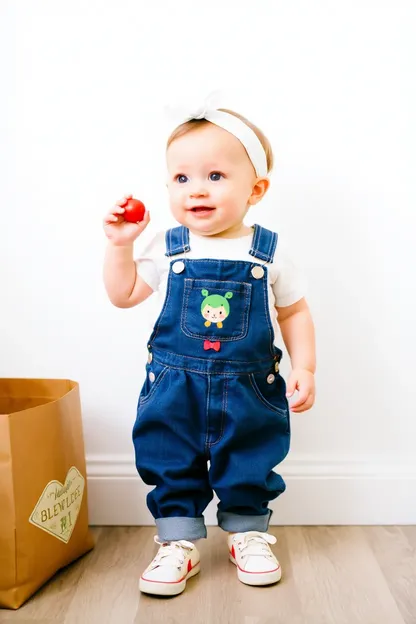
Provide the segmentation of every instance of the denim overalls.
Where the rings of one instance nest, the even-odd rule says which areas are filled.
[[[253,262],[210,259],[186,259],[186,252],[190,250],[188,229],[180,225],[166,232],[166,254],[171,259],[165,301],[148,343],[147,376],[140,394],[133,434],[137,470],[145,483],[156,486],[147,496],[148,507],[155,519],[159,537],[163,540],[196,539],[206,536],[203,512],[213,497],[213,489],[219,498],[217,517],[219,526],[230,532],[267,530],[271,513],[267,503],[285,491],[285,481],[272,470],[288,453],[290,441],[290,424],[285,382],[278,372],[282,353],[273,343],[273,333],[268,304],[267,264],[272,262],[277,243],[277,234],[255,224],[251,251]]]

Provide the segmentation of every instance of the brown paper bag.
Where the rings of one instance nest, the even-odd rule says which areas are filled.
[[[88,525],[86,470],[78,383],[68,380],[42,379],[0,379],[0,607],[16,609],[60,569],[90,550],[94,544]]]

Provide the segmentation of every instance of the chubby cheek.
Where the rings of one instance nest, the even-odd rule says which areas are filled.
[[[218,184],[218,187],[213,187],[211,194],[211,196],[214,202],[220,205],[226,205],[233,201],[234,195],[231,188],[222,186],[221,188]]]
[[[176,193],[177,194],[170,194],[169,200],[170,202],[171,211],[172,211],[174,215],[176,215],[182,212],[185,204],[184,200],[180,194]]]
[[[227,192],[219,195],[217,204],[226,209],[228,213],[232,214],[240,212],[240,206],[244,203],[239,197],[237,192],[233,192],[229,189],[227,189]]]
[[[182,186],[178,185],[168,185],[168,192],[169,198],[171,205],[178,205],[182,203],[184,199],[185,194],[184,189]]]

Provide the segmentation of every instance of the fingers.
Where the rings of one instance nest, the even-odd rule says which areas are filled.
[[[120,206],[125,206],[127,203],[128,199],[130,199],[133,197],[130,193],[129,195],[124,195],[124,197],[116,202],[117,205]]]
[[[125,212],[125,208],[122,207],[118,205],[114,205],[112,209],[104,218],[104,223],[106,224],[110,224],[119,222],[119,216],[123,214]]]
[[[290,410],[297,413],[305,411],[311,408],[314,403],[314,392],[312,388],[307,388],[300,391],[299,396],[295,402],[290,405]]]
[[[288,399],[292,397],[297,389],[299,393],[294,402],[289,405],[291,412],[302,412],[311,408],[314,403],[315,397],[315,387],[314,376],[310,371],[294,369],[288,379],[286,391],[286,398]]]
[[[124,212],[125,212],[125,208],[117,204],[112,209],[104,218],[104,225],[109,225],[119,223],[123,223],[126,221],[121,218]],[[142,221],[135,223],[129,223],[129,226],[138,226],[139,234],[146,228],[150,221],[150,213],[146,210]]]
[[[293,395],[296,389],[296,381],[292,382],[291,383],[289,379],[286,390],[286,397],[289,398]]]
[[[290,407],[290,411],[294,413],[301,413],[307,411],[313,406],[314,402],[312,399],[310,400],[309,400],[302,405],[296,408]]]
[[[289,378],[287,382],[286,391],[286,397],[288,398],[292,396],[297,388],[298,384],[298,378],[292,373]]]
[[[127,209],[123,206],[132,195],[125,195],[123,199],[118,200],[108,213],[103,220],[103,224],[104,230],[108,238],[114,243],[122,245],[132,244],[147,226],[150,221],[150,214],[146,209],[142,221],[135,223],[128,221],[123,217]]]
[[[150,221],[150,214],[147,209],[146,211],[145,209],[145,214],[143,219],[141,223],[143,224],[143,228],[147,226]]]
[[[292,408],[297,407],[303,404],[307,399],[310,393],[310,391],[307,387],[306,389],[300,389],[298,399],[292,404]]]
[[[290,409],[292,412],[299,413],[306,411],[311,408],[314,402],[314,399],[312,394],[308,394],[304,400],[300,401],[300,400],[296,401],[293,405],[290,406]]]
[[[147,210],[146,209],[145,214],[143,220],[139,222],[137,222],[138,230],[139,234],[141,234],[147,226],[150,221],[150,216]]]
[[[113,214],[109,214],[104,217],[104,224],[108,224],[117,223],[118,221],[118,217],[115,215]]]

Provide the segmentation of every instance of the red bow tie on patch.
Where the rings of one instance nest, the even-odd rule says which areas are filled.
[[[220,341],[210,342],[212,341],[206,340],[204,342],[204,350],[214,349],[214,350],[218,352],[220,349]]]

